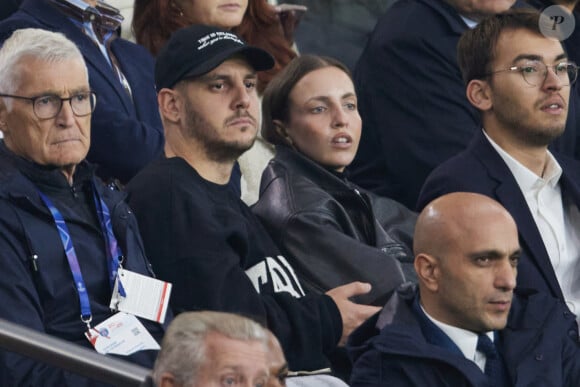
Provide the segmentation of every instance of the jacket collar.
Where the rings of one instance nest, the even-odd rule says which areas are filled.
[[[354,361],[365,352],[372,348],[383,354],[406,356],[413,358],[431,359],[451,365],[465,375],[466,379],[472,381],[474,385],[485,385],[485,376],[475,363],[454,351],[451,351],[447,348],[429,343],[423,334],[418,320],[412,309],[418,293],[416,285],[407,283],[399,288],[388,301],[381,312],[365,322],[349,337],[349,353]]]
[[[562,156],[556,154],[555,156],[562,168],[562,175],[560,179],[560,183],[563,195],[569,197],[576,205],[580,210],[580,161]]]
[[[418,291],[416,285],[406,283],[402,285],[386,304],[381,311],[355,330],[349,339],[349,353],[355,360],[365,352],[372,348],[381,353],[432,359],[451,364],[473,382],[477,379],[483,384],[484,375],[474,363],[460,355],[453,355],[454,351],[435,345],[431,345],[422,332],[421,325],[412,310],[418,296]],[[528,289],[516,289],[506,328],[499,333],[502,356],[506,359],[506,363],[510,365],[509,372],[513,379],[515,375],[523,375],[522,371],[517,371],[522,359],[521,353],[532,350],[539,337],[545,333],[543,329],[545,323],[555,315],[562,312],[556,309],[558,305],[550,295],[541,293]],[[563,325],[560,329],[567,329]]]
[[[102,38],[107,32],[116,32],[124,19],[119,10],[105,3],[98,1],[95,7],[91,6],[83,0],[46,0],[51,4],[57,8],[65,15],[81,23],[92,23],[96,33]]]
[[[420,2],[431,8],[440,15],[444,19],[451,30],[456,34],[460,35],[469,28],[457,11],[457,10],[443,0],[417,0]],[[512,8],[528,8],[531,6],[520,0],[516,0],[516,1]]]
[[[541,236],[523,195],[508,167],[485,137],[482,131],[478,131],[473,140],[467,148],[466,153],[472,153],[479,161],[490,177],[496,184],[493,190],[498,200],[514,218],[518,227],[521,242],[527,246],[529,257],[536,265],[554,294],[559,294],[563,298],[560,287],[547,252],[542,241]]]
[[[419,0],[419,1],[435,11],[437,13],[443,18],[450,29],[456,34],[460,35],[469,28],[461,17],[457,10],[443,0]]]
[[[7,149],[4,142],[0,140],[0,197],[23,198],[37,204],[44,209],[44,207],[40,201],[32,198],[39,198],[38,193],[38,187],[43,187],[43,190],[70,190],[71,187],[63,174],[56,168],[43,166],[20,157],[16,155]],[[77,167],[73,179],[73,184],[75,187],[94,182],[95,187],[104,200],[113,205],[123,200],[125,195],[105,188],[103,184],[94,176],[95,167],[87,162],[83,160]]]
[[[283,165],[317,184],[324,190],[329,192],[336,191],[343,191],[347,185],[350,188],[355,188],[348,180],[339,178],[338,176],[327,170],[315,162],[298,152],[287,146],[279,145],[276,148],[276,155],[274,160],[279,162]]]

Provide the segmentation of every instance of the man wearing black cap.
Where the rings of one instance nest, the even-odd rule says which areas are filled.
[[[207,309],[240,313],[259,320],[274,332],[281,342],[292,371],[321,369],[327,367],[326,356],[345,340],[350,332],[378,309],[373,307],[354,304],[347,298],[370,291],[370,284],[353,283],[332,290],[325,295],[305,295],[294,271],[252,212],[227,185],[235,160],[253,145],[260,120],[255,72],[271,68],[274,62],[271,56],[263,50],[245,45],[236,35],[216,28],[197,25],[176,32],[158,56],[155,75],[160,109],[166,135],[165,158],[153,163],[133,179],[129,185],[130,203],[137,216],[148,254],[159,276],[173,283],[172,306],[175,311]]]

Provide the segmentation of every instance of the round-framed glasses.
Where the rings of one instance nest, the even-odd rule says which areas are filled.
[[[67,98],[62,98],[57,95],[49,94],[33,97],[29,97],[6,94],[0,94],[0,97],[5,97],[26,100],[32,103],[34,114],[40,119],[49,119],[54,118],[61,112],[64,101],[68,101],[74,115],[80,117],[89,115],[94,111],[96,104],[96,94],[92,91],[83,92],[77,93]]]
[[[576,81],[578,73],[578,67],[575,63],[566,61],[551,65],[547,65],[544,63],[539,61],[525,62],[524,64],[490,72],[485,75],[490,75],[502,72],[520,72],[526,83],[532,86],[538,86],[543,84],[547,78],[549,68],[559,79],[562,86],[568,86],[572,84]]]

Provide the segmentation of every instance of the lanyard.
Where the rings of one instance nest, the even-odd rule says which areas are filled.
[[[77,257],[68,228],[61,213],[46,195],[38,191],[41,198],[50,212],[57,227],[59,234],[75,284],[79,297],[81,312],[81,321],[85,323],[89,329],[92,318],[92,314],[88,294]],[[93,184],[93,195],[101,228],[105,238],[109,271],[109,279],[112,288],[117,277],[118,269],[120,265],[119,258],[122,254],[112,230],[110,213],[106,204],[98,194]],[[125,297],[125,293],[119,280],[119,294]]]
[[[111,218],[108,207],[101,197],[98,193],[93,181],[93,196],[102,231],[104,235],[107,247],[106,251],[108,260],[109,270],[109,278],[111,289],[113,289],[118,275],[118,270],[123,259],[123,255],[113,231]],[[118,282],[119,293],[122,297],[126,296],[125,292],[120,281]]]

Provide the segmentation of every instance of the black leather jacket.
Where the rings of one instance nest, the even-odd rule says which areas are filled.
[[[269,163],[262,176],[259,201],[251,208],[264,224],[284,254],[291,262],[307,291],[323,292],[340,285],[356,280],[370,282],[373,288],[370,294],[360,297],[357,301],[369,304],[383,305],[389,295],[405,278],[403,271],[410,276],[407,280],[414,280],[412,238],[417,215],[402,205],[392,200],[374,195],[326,170],[316,163],[288,147],[279,146],[275,158]]]

